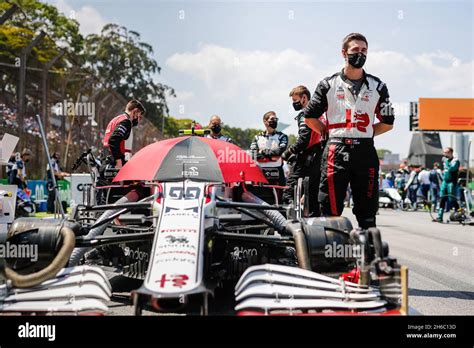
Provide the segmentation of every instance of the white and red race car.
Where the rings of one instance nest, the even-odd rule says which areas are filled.
[[[353,228],[349,220],[343,217],[327,217],[311,218],[305,216],[305,198],[309,194],[302,180],[295,191],[295,205],[284,207],[278,204],[268,204],[251,192],[256,187],[273,190],[256,164],[246,153],[235,145],[192,135],[157,142],[139,151],[118,173],[112,185],[100,189],[115,190],[118,200],[97,206],[88,201],[76,207],[67,221],[21,218],[13,223],[3,243],[19,244],[29,240],[40,245],[40,262],[27,264],[8,258],[4,268],[14,272],[38,272],[57,259],[64,239],[64,228],[74,233],[75,247],[64,266],[68,267],[35,287],[19,290],[12,284],[4,286],[4,295],[0,297],[0,311],[49,312],[47,307],[28,306],[28,301],[43,301],[42,290],[55,289],[58,300],[66,293],[78,300],[97,301],[105,305],[114,291],[129,291],[136,315],[140,315],[144,308],[162,312],[180,312],[208,315],[215,313],[248,315],[408,315],[407,290],[407,270],[391,257],[378,229],[361,230]],[[106,313],[106,309],[97,302],[75,308],[76,312]],[[13,294],[26,305],[12,307]],[[49,311],[68,311],[68,306],[57,306]],[[20,296],[26,291],[31,293],[30,298]],[[81,285],[85,282],[91,285],[86,289]]]

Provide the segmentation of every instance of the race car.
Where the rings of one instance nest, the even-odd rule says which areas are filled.
[[[223,312],[223,306],[229,306],[229,313],[240,315],[393,315],[408,314],[407,269],[390,256],[388,245],[382,241],[380,231],[375,228],[367,230],[355,229],[346,217],[309,218],[306,213],[308,188],[302,179],[295,189],[294,205],[268,204],[251,192],[255,187],[271,190],[282,189],[270,186],[255,161],[243,150],[233,144],[198,136],[194,129],[182,136],[154,143],[137,152],[117,174],[110,185],[99,187],[93,184],[85,202],[76,207],[66,220],[19,219],[13,223],[5,240],[11,242],[32,239],[48,252],[32,269],[36,272],[54,259],[62,243],[61,231],[66,228],[74,232],[75,247],[66,263],[68,267],[97,267],[106,274],[112,291],[130,291],[135,313],[139,316],[144,308],[161,312],[179,312],[206,315]],[[95,190],[114,191],[115,198],[102,205],[92,204]],[[12,260],[7,260],[7,266],[16,272],[26,268]],[[41,239],[38,234],[50,236]]]

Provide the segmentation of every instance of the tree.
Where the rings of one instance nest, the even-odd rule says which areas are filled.
[[[76,20],[69,18],[58,12],[55,6],[35,0],[19,0],[0,3],[0,13],[4,12],[11,7],[14,2],[20,9],[0,27],[0,61],[7,64],[0,66],[1,78],[0,82],[2,95],[10,102],[15,98],[18,79],[18,64],[22,49],[42,30],[48,35],[40,41],[28,58],[27,65],[33,68],[42,68],[44,63],[50,60],[58,54],[60,49],[65,50],[70,58],[78,55],[82,49],[83,38],[79,32],[79,24]],[[27,81],[30,86],[34,82],[37,86],[41,72],[37,71],[29,71],[29,77]],[[55,68],[65,69],[67,64],[64,58],[56,63]],[[51,83],[57,83],[60,78],[55,78]]]
[[[390,150],[386,149],[377,149],[376,152],[377,150],[377,154],[379,158],[379,159],[383,159],[386,154],[391,154],[392,152]]]
[[[161,68],[153,57],[153,48],[148,44],[141,41],[140,34],[117,24],[106,24],[99,35],[91,34],[86,37],[84,48],[86,59],[86,67],[91,69],[103,82],[105,88],[114,89],[126,98],[135,98],[143,101],[147,110],[147,118],[160,128],[162,118],[168,114],[168,108],[166,102],[167,94],[174,96],[174,90],[168,86],[155,82],[154,75],[160,72]]]
[[[248,149],[255,136],[260,132],[260,130],[251,128],[244,129],[236,127],[232,127],[224,125],[223,129],[223,133],[231,137],[234,143],[240,147],[244,149]]]

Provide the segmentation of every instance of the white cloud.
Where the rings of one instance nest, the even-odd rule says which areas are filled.
[[[262,128],[260,115],[271,109],[276,111],[282,122],[292,124],[285,132],[292,135],[298,131],[292,116],[296,114],[291,109],[291,104],[288,93],[291,88],[300,84],[306,85],[312,91],[321,79],[341,69],[343,62],[338,66],[316,60],[319,58],[294,50],[288,49],[280,51],[242,51],[214,45],[205,44],[200,46],[196,52],[176,53],[167,59],[166,63],[168,67],[185,75],[188,85],[194,85],[195,99],[186,102],[186,110],[200,109],[207,115],[221,111],[225,122],[232,126]],[[421,97],[458,98],[474,97],[473,90],[474,86],[473,73],[474,61],[463,61],[450,52],[438,51],[415,55],[410,55],[395,51],[371,50],[366,65],[367,72],[380,77],[388,86],[392,101],[406,108],[408,101],[415,101]],[[376,138],[377,146],[390,149],[403,155],[407,153],[411,134],[408,129],[407,112],[400,112],[393,131]],[[192,115],[204,120],[207,116],[199,114]]]
[[[182,102],[190,100],[193,98],[194,98],[194,93],[195,92],[182,90],[183,91],[177,91],[175,92],[176,96],[177,97],[173,99],[178,102]]]
[[[474,82],[472,78],[474,66],[474,61],[463,61],[450,52],[440,51],[420,54],[411,57],[401,53],[392,51],[380,51],[378,52],[371,52],[367,61],[367,70],[376,75],[381,77],[387,84],[392,97],[398,100],[411,101],[416,100],[420,97],[430,97],[445,98],[454,97],[465,98],[474,96],[473,92]]]
[[[201,46],[197,52],[176,53],[167,59],[166,64],[172,69],[189,75],[204,82],[206,86],[214,97],[230,100],[245,93],[243,102],[249,102],[253,104],[265,102],[273,102],[277,99],[286,98],[291,87],[305,80],[310,81],[323,77],[314,67],[310,56],[291,49],[280,51],[241,51],[219,46],[206,44]]]
[[[80,23],[80,30],[81,34],[86,35],[93,33],[98,34],[102,29],[105,24],[107,24],[107,20],[103,17],[98,10],[91,6],[83,6],[79,9],[74,8],[64,0],[58,0],[56,3],[58,10],[68,17],[75,19]]]
[[[309,83],[311,90],[321,78],[339,69],[339,67],[321,65],[308,55],[291,49],[280,51],[240,51],[215,45],[200,45],[198,52],[176,53],[167,59],[166,63],[170,68],[189,75],[204,82],[210,93],[217,97],[235,98],[240,92],[246,93],[243,98],[252,103],[274,101],[279,98],[286,97],[289,89],[297,84]],[[367,70],[372,73],[381,77],[388,85],[394,99],[405,100],[409,98],[428,96],[445,97],[472,97],[472,74],[474,61],[462,61],[451,53],[440,51],[411,56],[396,51],[371,51],[367,61]]]
[[[205,97],[206,103],[212,103],[216,109],[223,110],[223,115],[241,111],[241,115],[235,115],[225,123],[237,126],[246,127],[261,127],[261,115],[270,109],[275,110],[284,123],[293,123],[294,110],[290,110],[291,102],[288,94],[291,88],[300,84],[306,84],[311,91],[319,80],[324,77],[328,70],[316,69],[312,57],[292,49],[288,49],[281,51],[241,51],[215,45],[204,44],[200,46],[197,52],[176,53],[167,59],[166,65],[172,69],[191,77],[191,82],[204,83],[203,89],[195,92],[204,94],[199,97]],[[332,67],[331,71],[338,68]]]

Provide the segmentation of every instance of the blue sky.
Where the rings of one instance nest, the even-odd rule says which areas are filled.
[[[163,71],[155,79],[174,87],[178,96],[169,100],[170,114],[176,117],[190,117],[206,124],[211,114],[219,114],[227,125],[243,127],[261,127],[261,117],[267,110],[275,110],[283,123],[293,123],[294,114],[288,93],[294,85],[303,84],[313,91],[318,81],[340,69],[343,64],[340,49],[342,39],[348,32],[363,32],[369,40],[369,54],[365,69],[387,83],[392,100],[399,109],[394,131],[376,138],[376,145],[406,156],[411,135],[408,129],[408,118],[403,106],[421,97],[474,97],[474,54],[474,13],[472,1],[302,1],[295,2],[273,1],[199,1],[105,0],[93,1],[71,0],[51,0],[65,13],[79,19],[82,33],[98,32],[105,23],[114,22],[141,33],[143,40],[153,46],[156,58]],[[443,135],[444,145],[449,145],[449,135]],[[297,131],[293,124],[287,131],[292,134]]]

